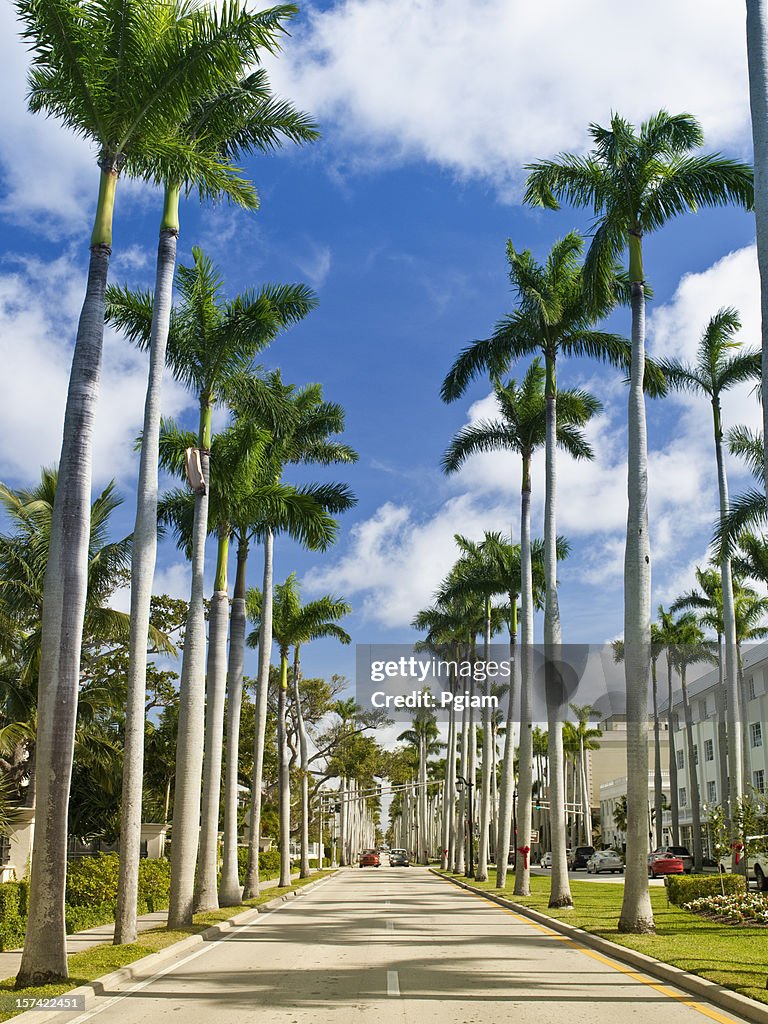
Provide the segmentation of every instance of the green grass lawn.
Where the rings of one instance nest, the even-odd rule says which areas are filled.
[[[618,933],[617,926],[623,894],[623,884],[571,881],[571,890],[575,905],[572,910],[552,909],[548,907],[550,879],[542,876],[531,876],[531,897],[513,897],[514,877],[510,874],[506,890],[497,889],[493,881],[483,883],[471,882],[475,887],[503,896],[555,918],[715,982],[764,1003],[768,1003],[768,928],[720,924],[668,904],[664,887],[651,887],[650,891],[657,931],[655,936],[629,935]]]
[[[137,942],[129,945],[115,946],[110,944],[100,945],[68,957],[70,977],[67,981],[59,984],[40,987],[31,987],[15,991],[13,977],[0,982],[0,1021],[6,1020],[23,1010],[15,1009],[15,999],[19,997],[46,997],[63,994],[74,988],[112,972],[144,957],[157,952],[191,935],[199,933],[216,924],[226,920],[247,909],[256,907],[292,890],[298,889],[331,873],[330,871],[318,872],[304,880],[298,880],[290,887],[270,888],[258,897],[247,901],[241,906],[225,908],[195,915],[191,926],[175,930],[160,928],[149,930],[141,933]]]

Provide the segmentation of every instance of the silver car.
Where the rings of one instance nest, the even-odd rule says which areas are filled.
[[[600,850],[592,854],[587,861],[586,869],[588,873],[593,873],[598,874],[604,871],[613,873],[622,872],[624,869],[624,865],[619,854],[613,850]]]

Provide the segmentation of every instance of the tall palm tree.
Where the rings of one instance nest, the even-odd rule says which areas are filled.
[[[667,716],[669,763],[671,830],[672,845],[679,845],[680,841],[678,782],[678,768],[675,736],[677,725],[677,716],[674,711],[673,694],[674,651],[678,640],[678,627],[673,612],[659,605],[657,612],[658,616],[658,642],[664,653],[667,669]]]
[[[707,642],[693,613],[685,612],[676,622],[676,639],[670,650],[671,663],[678,673],[681,685],[686,735],[686,761],[688,768],[688,783],[692,822],[692,840],[694,867],[695,871],[701,871],[703,866],[703,857],[700,814],[701,809],[697,751],[694,744],[692,715],[687,683],[687,668],[704,660],[715,660],[712,651],[713,644]]]
[[[661,366],[669,385],[674,388],[704,395],[712,406],[714,440],[718,481],[720,524],[724,523],[730,510],[727,477],[723,454],[723,432],[721,398],[726,391],[738,384],[759,379],[761,371],[760,353],[756,350],[739,351],[742,344],[734,338],[742,326],[738,313],[733,308],[723,308],[710,319],[700,341],[695,365],[689,365],[677,360],[663,360]],[[728,696],[727,705],[728,726],[729,798],[726,805],[724,790],[722,794],[724,805],[736,809],[743,794],[742,782],[743,774],[738,714],[738,664],[732,571],[730,553],[727,547],[722,547],[720,564],[723,631],[725,642],[725,684]]]
[[[515,359],[541,351],[545,360],[546,429],[545,554],[546,588],[545,619],[545,643],[554,665],[562,641],[556,578],[556,475],[557,407],[556,367],[558,355],[587,355],[620,365],[628,363],[628,345],[624,339],[593,329],[594,322],[610,310],[615,301],[618,287],[606,288],[597,301],[585,295],[580,261],[584,241],[574,232],[554,244],[544,264],[538,264],[529,251],[517,252],[509,241],[507,247],[510,277],[518,302],[518,308],[498,324],[491,338],[473,343],[460,354],[442,385],[442,395],[445,401],[456,400],[474,377],[484,369],[497,376]],[[561,702],[548,699],[549,715],[553,861],[550,906],[572,906],[567,874],[562,743]],[[552,677],[546,687],[551,698],[559,687]]]
[[[563,199],[594,211],[595,229],[585,263],[588,286],[595,294],[602,294],[615,278],[616,261],[628,252],[628,276],[631,295],[632,326],[628,426],[628,510],[625,558],[625,671],[627,692],[628,822],[625,885],[619,930],[642,933],[655,931],[647,880],[647,839],[648,713],[647,682],[650,668],[651,572],[647,500],[647,439],[644,395],[645,367],[645,274],[643,264],[643,236],[659,229],[674,216],[706,206],[722,206],[732,202],[749,207],[753,201],[752,172],[747,165],[716,155],[695,153],[704,144],[700,124],[689,114],[671,115],[662,110],[637,127],[615,113],[608,129],[593,123],[589,130],[595,147],[585,156],[567,154],[531,165],[525,201],[555,210]]]
[[[746,33],[754,162],[754,204],[756,223],[757,255],[761,286],[761,312],[762,386],[763,394],[768,395],[768,60],[765,41],[768,36],[768,6],[764,0],[746,0]],[[768,493],[768,461],[764,456],[761,468],[761,482],[764,495]],[[768,404],[763,403],[763,434],[768,437]]]
[[[416,797],[416,837],[414,848],[418,860],[428,864],[430,849],[427,815],[426,786],[428,773],[427,764],[430,756],[438,753],[443,746],[439,739],[439,731],[434,712],[426,707],[419,707],[414,714],[411,728],[405,730],[397,737],[398,741],[407,743],[414,751],[416,762],[416,770],[419,787]]]
[[[193,248],[193,266],[179,266],[177,277],[181,302],[170,314],[167,360],[174,376],[195,392],[200,410],[197,443],[187,451],[187,475],[195,495],[194,520],[191,533],[192,585],[180,685],[179,745],[175,788],[169,923],[173,928],[190,923],[193,913],[204,739],[205,692],[205,634],[203,587],[205,541],[208,529],[212,411],[233,389],[251,369],[254,357],[282,330],[303,318],[317,304],[314,294],[305,285],[268,285],[230,300],[224,300],[222,279],[211,261],[197,248]],[[112,301],[113,315],[138,342],[149,345],[151,330],[151,296],[125,290]],[[265,402],[275,400],[267,382],[252,376],[250,388],[266,395]],[[228,600],[227,591],[215,590],[213,600],[222,604]]]
[[[222,195],[222,182],[188,174],[184,180],[175,175],[165,179],[149,337],[149,367],[140,455],[131,573],[131,618],[133,634],[128,671],[129,679],[125,729],[125,752],[121,806],[120,880],[114,937],[115,944],[134,942],[137,936],[136,921],[144,743],[144,695],[146,688],[146,643],[157,542],[158,444],[162,382],[167,346],[179,225],[179,200],[181,191],[197,191],[202,198]],[[271,53],[277,49],[277,35],[284,30],[281,21],[294,12],[286,6],[252,16],[255,37],[242,47],[242,67],[238,78],[219,85],[216,92],[203,94],[182,129],[189,145],[224,160],[235,160],[254,149],[265,152],[277,147],[282,137],[297,142],[313,141],[318,135],[307,117],[272,96],[264,68],[242,75],[258,54],[254,41]],[[224,180],[224,194],[247,209],[257,208],[256,193],[238,178],[236,191]],[[120,292],[109,287],[106,296],[107,322],[110,318],[112,299],[117,298],[117,320],[119,324]]]
[[[348,445],[336,438],[344,429],[344,411],[338,404],[322,400],[322,387],[316,384],[297,389],[285,389],[293,410],[285,425],[274,429],[269,458],[269,474],[272,482],[279,482],[285,467],[290,464],[351,464],[357,460],[357,453]],[[247,898],[257,895],[259,890],[259,868],[258,861],[261,808],[261,789],[267,718],[267,703],[272,636],[272,565],[274,534],[284,528],[283,521],[268,514],[260,520],[255,532],[264,547],[264,570],[259,637],[259,657],[257,691],[257,704],[249,833],[249,853],[243,897]],[[339,491],[338,485],[323,485],[314,486],[313,493],[321,507],[334,511],[343,511],[355,502],[347,490]]]
[[[243,41],[252,37],[253,26],[237,2],[227,6],[221,14],[157,0],[91,0],[87,2],[18,0],[16,7],[32,55],[29,82],[29,109],[52,115],[97,147],[100,175],[86,290],[76,336],[67,400],[44,605],[38,740],[39,793],[35,851],[31,870],[27,938],[17,983],[22,986],[67,976],[63,898],[66,864],[66,821],[76,714],[80,648],[87,588],[87,558],[93,436],[101,367],[104,321],[104,299],[112,241],[112,219],[117,181],[121,172],[160,182],[177,168],[192,177],[203,176],[236,192],[238,174],[226,160],[210,157],[189,144],[180,131],[196,99],[237,73]]]
[[[317,639],[333,637],[343,644],[352,643],[349,635],[337,622],[352,611],[348,602],[327,595],[302,605],[299,585],[295,575],[291,573],[285,582],[275,587],[272,636],[278,646],[280,661],[280,677],[278,697],[278,719],[279,808],[280,830],[280,885],[290,885],[290,783],[286,717],[288,702],[288,676],[290,649],[295,648],[293,686],[300,733],[302,784],[302,865],[305,877],[309,874],[308,855],[309,802],[308,775],[308,743],[301,713],[301,699],[298,680],[299,654],[301,646]],[[251,617],[259,621],[261,617],[262,594],[252,589],[248,594],[246,603]],[[254,647],[258,642],[258,631],[249,636],[249,643]]]
[[[530,846],[532,775],[531,731],[533,624],[533,589],[530,520],[532,454],[546,442],[547,419],[546,376],[539,359],[534,358],[519,387],[513,379],[504,384],[497,379],[494,383],[494,391],[501,416],[499,420],[467,425],[456,436],[443,457],[443,470],[449,473],[457,471],[466,459],[478,452],[510,449],[519,452],[522,462],[521,507],[521,587],[522,592],[521,725],[519,761],[519,790],[520,794],[518,836],[521,846]],[[558,414],[555,428],[557,443],[575,458],[592,458],[592,452],[580,429],[601,407],[600,403],[585,391],[567,390],[557,395]],[[523,895],[529,890],[529,867],[523,862],[516,884],[516,894]],[[499,819],[506,831],[506,819],[511,819],[512,791],[507,785],[502,793],[506,806]],[[505,883],[507,864],[504,858],[497,862],[497,886],[502,887]],[[508,844],[509,836],[500,835],[499,840]]]
[[[592,845],[591,806],[587,774],[587,752],[599,749],[598,739],[602,736],[602,732],[598,727],[589,727],[589,722],[592,711],[591,705],[577,705],[572,702],[569,706],[575,717],[575,721],[572,725],[576,742],[576,747],[578,758],[579,786],[582,822],[581,835],[581,841],[586,845]]]

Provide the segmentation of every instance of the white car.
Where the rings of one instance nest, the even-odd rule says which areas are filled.
[[[755,881],[759,891],[768,892],[768,853],[760,852],[752,854],[746,858],[742,852],[740,856],[740,863],[735,868],[736,873],[745,874],[745,859],[749,866],[750,881]],[[730,854],[720,858],[721,871],[728,872],[732,871],[732,860]]]
[[[624,869],[624,864],[616,851],[612,850],[600,850],[592,854],[587,861],[586,869],[588,873],[593,873],[598,874],[604,871],[613,873],[622,872]]]
[[[545,852],[542,856],[540,862],[540,867],[543,868],[551,869],[552,865],[552,852]]]

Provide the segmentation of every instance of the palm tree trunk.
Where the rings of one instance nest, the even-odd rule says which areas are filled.
[[[670,789],[671,825],[672,845],[680,845],[678,776],[677,757],[675,742],[675,717],[672,704],[673,698],[672,665],[669,647],[666,652],[667,662],[668,684],[668,710],[667,714],[668,728],[669,756]]]
[[[347,840],[348,830],[348,816],[347,785],[346,780],[343,776],[340,781],[341,799],[340,822],[341,852],[340,850],[340,867],[348,866],[348,844]]]
[[[173,820],[171,842],[171,883],[168,920],[169,927],[176,928],[192,924],[196,863],[199,843],[205,715],[205,661],[204,570],[205,544],[207,535],[210,482],[211,406],[204,397],[201,401],[200,453],[204,482],[204,491],[196,493],[192,537],[192,579],[190,601],[186,627],[179,695],[179,712]]]
[[[729,790],[728,767],[728,739],[726,699],[724,675],[724,662],[723,639],[722,634],[718,633],[717,641],[718,649],[718,665],[719,673],[718,686],[716,694],[718,772],[719,776],[719,796],[722,807],[727,808]],[[726,827],[730,829],[730,821],[726,813]]]
[[[765,0],[746,0],[746,30],[754,161],[754,203],[756,223],[757,254],[761,285],[762,352],[762,392],[764,396],[768,395],[768,5]],[[763,435],[768,440],[768,401],[763,401]],[[768,443],[764,471],[764,484],[768,495]],[[730,775],[733,782],[734,771],[731,765]]]
[[[261,618],[259,633],[258,683],[254,737],[253,776],[252,780],[248,862],[243,895],[243,900],[259,895],[259,857],[262,790],[265,742],[267,722],[269,675],[272,643],[273,563],[273,535],[271,530],[267,530],[264,540],[264,561]]]
[[[476,861],[474,855],[474,838],[476,809],[477,741],[477,732],[474,711],[472,704],[475,689],[474,678],[475,648],[473,639],[471,660],[473,667],[473,673],[470,679],[469,687],[470,697],[468,747],[467,761],[468,765],[468,779],[473,785],[472,799],[468,801],[467,856],[467,863],[466,867],[467,877],[475,878]],[[472,864],[472,870],[470,873],[470,860]]]
[[[632,317],[632,345],[628,416],[628,508],[624,587],[625,609],[625,663],[627,730],[627,842],[624,895],[619,923],[621,932],[650,933],[655,931],[647,878],[648,832],[648,684],[651,650],[651,576],[647,497],[647,437],[643,386],[645,362],[645,300],[643,280],[641,235],[637,232],[629,235]]]
[[[743,794],[743,774],[744,762],[740,737],[742,725],[739,714],[740,703],[736,621],[733,591],[731,560],[724,548],[721,560],[721,569],[724,637],[725,643],[725,683],[727,690],[727,725],[729,786],[727,819],[731,818]],[[722,450],[722,430],[719,404],[713,400],[713,410],[715,445],[718,479],[720,521],[723,522],[729,511],[729,501],[727,479]],[[727,795],[722,793],[724,803]]]
[[[517,629],[517,594],[509,594],[512,613],[512,628],[510,632],[510,657],[511,667],[509,687],[505,742],[499,800],[499,810],[496,837],[496,888],[505,888],[508,866],[509,849],[517,844],[512,829],[515,784],[514,775],[514,712],[518,666],[516,647]],[[519,842],[520,847],[531,844]]]
[[[230,619],[230,641],[227,680],[227,713],[226,758],[224,801],[224,835],[222,871],[219,893],[219,901],[222,906],[234,906],[240,904],[242,899],[242,887],[239,876],[238,853],[238,775],[240,728],[247,623],[246,610],[246,572],[248,553],[247,535],[243,531],[239,538],[237,556],[237,568]]]
[[[424,864],[428,863],[430,854],[429,843],[430,832],[427,817],[427,762],[426,735],[422,735],[420,739],[419,760],[419,779],[418,802],[419,824],[419,836],[421,843],[420,858]]]
[[[278,786],[279,804],[279,829],[280,875],[279,886],[284,887],[290,885],[290,828],[291,806],[286,714],[287,696],[288,655],[286,650],[281,650],[280,677],[280,687],[278,697],[277,733],[278,753],[278,764],[279,782]]]
[[[688,772],[692,820],[692,840],[694,868],[698,873],[703,867],[702,861],[703,857],[700,815],[700,792],[698,778],[698,768],[694,745],[692,713],[688,694],[686,674],[686,668],[684,664],[680,671],[686,732]]]
[[[488,867],[491,785],[491,711],[487,701],[482,714],[483,729],[481,785],[482,789],[480,824],[480,831],[477,869],[475,877],[479,881],[488,881]],[[484,633],[484,663],[486,667],[490,657],[491,627],[491,607],[490,598],[486,597],[485,602]],[[486,669],[485,697],[490,693],[490,683]]]
[[[521,499],[521,665],[520,728],[518,783],[517,828],[516,846],[530,847],[533,785],[532,685],[533,665],[534,617],[531,553],[531,495],[530,456],[524,456]],[[530,892],[530,857],[525,863],[522,858],[516,861],[514,894],[528,896]]]
[[[456,771],[456,721],[453,699],[449,705],[448,743],[446,755],[446,763],[443,793],[442,842],[441,859],[441,870],[446,871],[453,863],[453,851],[455,847],[455,795],[454,791]],[[452,696],[456,694],[453,673],[450,675],[450,692]]]
[[[229,607],[227,569],[229,546],[229,526],[220,529],[218,543],[217,568],[209,614],[209,638],[205,738],[202,791],[202,821],[196,881],[195,911],[200,912],[218,908],[218,847],[222,753],[227,667],[227,636],[229,620]]]
[[[32,858],[26,938],[16,987],[39,984],[68,976],[64,914],[68,809],[77,708],[82,634],[87,593],[93,434],[101,371],[104,321],[104,300],[111,249],[111,229],[117,169],[104,166],[102,170],[86,290],[77,332],[66,403],[63,437],[44,586],[40,667],[38,676],[37,785],[36,835]]]
[[[651,665],[652,673],[652,690],[654,733],[654,810],[656,841],[656,848],[663,846],[663,791],[661,745],[660,740],[660,723],[658,711],[658,695],[657,658],[653,657]]]
[[[591,803],[590,798],[587,774],[587,752],[584,745],[584,740],[582,735],[580,735],[579,768],[579,779],[581,791],[582,815],[582,833],[584,845],[591,845],[592,841]]]
[[[546,478],[544,535],[545,545],[545,576],[546,594],[544,632],[547,666],[545,687],[547,700],[550,767],[550,817],[552,848],[551,888],[549,907],[569,907],[573,905],[567,873],[565,801],[565,783],[562,728],[563,704],[559,674],[553,665],[560,660],[562,639],[557,588],[556,518],[557,512],[557,477],[556,454],[557,431],[556,382],[555,353],[546,351],[546,430],[545,453]]]
[[[466,786],[462,786],[459,795],[457,820],[456,857],[454,868],[454,872],[458,874],[464,874],[466,870],[466,843],[467,821],[467,791]],[[461,774],[464,778],[469,779],[468,766],[469,726],[469,711],[465,702],[462,710],[461,729],[460,764]]]
[[[131,563],[131,597],[129,655],[124,733],[123,776],[122,782],[119,880],[114,937],[114,944],[133,943],[137,937],[137,909],[142,809],[147,655],[152,589],[156,559],[157,537],[158,458],[162,382],[169,329],[178,234],[178,189],[165,187],[165,203],[159,236],[149,353],[148,382],[145,403]]]
[[[301,827],[300,850],[300,878],[305,878],[310,876],[309,853],[309,767],[308,738],[302,709],[299,684],[300,676],[300,649],[298,644],[295,648],[293,683],[300,751],[301,783]]]

